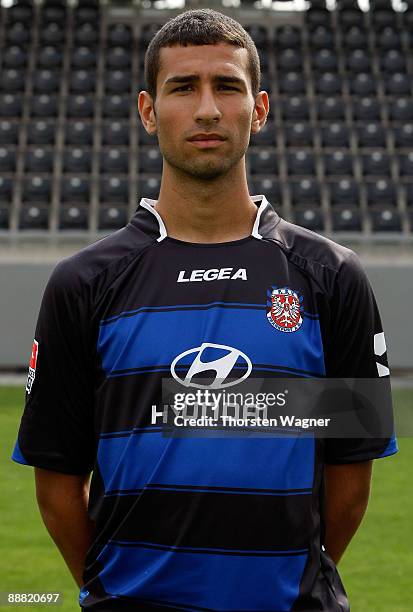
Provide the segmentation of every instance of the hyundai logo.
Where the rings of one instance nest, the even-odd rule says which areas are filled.
[[[246,379],[250,374],[252,369],[252,365],[251,361],[246,354],[235,348],[224,345],[209,343],[203,343],[198,347],[190,349],[178,355],[173,361],[171,365],[171,373],[175,380],[184,386],[189,387],[218,389],[232,386],[237,384]],[[192,383],[192,380],[195,376],[207,371],[211,371],[215,372],[214,380],[208,384]],[[238,374],[237,380],[227,380],[235,365],[242,366],[243,371],[246,367],[246,371],[239,376],[239,372],[235,371],[235,376]],[[216,358],[208,359],[208,355],[215,353],[226,353]]]

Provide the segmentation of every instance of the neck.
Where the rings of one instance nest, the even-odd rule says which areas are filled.
[[[174,168],[170,167],[165,160],[159,197],[155,207],[165,223],[168,236],[188,242],[207,243],[227,242],[247,237],[251,234],[257,211],[257,207],[250,197],[245,172],[245,159],[242,163],[231,170],[228,174],[212,179],[201,180],[187,175]]]

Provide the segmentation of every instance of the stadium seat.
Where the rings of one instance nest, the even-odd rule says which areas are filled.
[[[350,204],[359,204],[359,188],[355,180],[350,177],[344,177],[337,181],[329,181],[328,185],[331,205]]]
[[[311,31],[318,26],[323,25],[327,27],[331,27],[331,13],[326,9],[325,1],[317,2],[314,0],[313,1],[308,9],[305,13],[305,18],[307,26]]]
[[[361,216],[359,207],[355,205],[346,205],[342,206],[337,206],[332,209],[331,217],[332,219],[332,229],[336,232],[358,232],[362,230]]]
[[[69,118],[92,118],[94,114],[95,108],[95,100],[93,94],[88,96],[84,95],[68,95],[67,100],[66,113]]]
[[[299,150],[297,151],[291,151],[287,152],[287,171],[289,175],[315,176],[316,172],[315,163],[315,156],[313,151],[303,150]]]
[[[361,49],[353,49],[346,58],[346,66],[349,71],[353,73],[370,72],[372,68],[371,63],[371,56],[367,50]]]
[[[53,172],[53,168],[54,158],[53,149],[41,147],[37,147],[33,149],[28,149],[25,154],[25,172],[31,172],[36,173],[40,172],[51,173]]]
[[[17,117],[21,116],[22,112],[23,104],[23,99],[21,94],[5,93],[7,94],[0,94],[0,118],[11,117]]]
[[[377,83],[375,75],[368,73],[362,72],[348,77],[350,92],[355,95],[364,96],[375,95],[377,91]]]
[[[97,44],[99,40],[99,33],[98,24],[84,23],[77,27],[74,31],[74,40],[76,45],[83,46],[93,46]]]
[[[349,176],[353,174],[353,160],[352,155],[347,151],[337,150],[330,153],[325,153],[323,157],[324,161],[324,171],[326,176],[339,175],[345,175]]]
[[[407,121],[413,119],[413,102],[412,98],[404,97],[396,97],[398,98],[388,100],[388,109],[389,119],[393,121]]]
[[[277,63],[279,70],[286,72],[301,70],[304,63],[303,56],[300,50],[292,48],[283,49],[276,57]]]
[[[381,123],[377,122],[370,121],[366,123],[361,122],[355,126],[355,130],[357,135],[358,143],[359,147],[386,147],[386,130],[382,127]]]
[[[71,205],[62,206],[59,211],[59,229],[64,230],[86,230],[88,227],[89,211],[86,205],[71,204]]]
[[[86,145],[91,146],[93,142],[93,124],[89,122],[85,121],[81,121],[77,121],[71,122],[70,121],[66,122],[65,131],[65,140],[67,145]]]
[[[90,93],[94,91],[96,87],[96,72],[93,70],[74,70],[70,76],[69,81],[69,88],[72,93],[84,93],[82,94]]]
[[[49,203],[51,199],[52,181],[51,176],[45,176],[36,174],[36,175],[26,177],[23,181],[23,201],[28,202],[32,202]]]
[[[324,231],[325,227],[323,212],[321,208],[317,206],[308,204],[304,206],[295,206],[293,213],[293,222],[298,225],[306,228],[313,231]]]
[[[326,72],[318,76],[315,76],[315,82],[314,86],[317,94],[323,94],[329,96],[337,94],[341,94],[343,85],[342,80],[340,75],[332,72]]]
[[[385,177],[381,177],[373,181],[366,181],[367,204],[371,206],[378,204],[386,204],[396,206],[397,204],[397,194],[395,186],[391,179]]]
[[[83,147],[77,147],[75,148],[66,148],[64,152],[63,161],[63,173],[90,173],[92,166],[92,154],[91,149]]]
[[[127,174],[129,167],[129,152],[120,150],[118,147],[113,148],[103,149],[100,153],[100,173],[114,173]],[[159,149],[155,149],[158,153],[159,153]]]
[[[277,179],[270,177],[263,177],[255,176],[250,182],[251,188],[250,190],[252,194],[265,194],[267,198],[274,203],[281,204],[281,192],[280,185]]]
[[[123,145],[125,146],[129,144],[129,125],[127,122],[115,121],[110,122],[104,122],[102,125],[102,143],[105,145]]]
[[[44,69],[39,71],[34,74],[33,79],[33,87],[35,92],[42,93],[51,93],[56,92],[59,90],[61,82],[61,73],[58,71],[52,71],[48,69]]]
[[[250,140],[251,146],[276,146],[276,129],[273,121],[267,121],[261,128],[260,132],[257,134],[252,134]]]
[[[358,25],[352,25],[347,31],[342,33],[342,43],[344,48],[353,49],[358,49],[367,48],[368,44],[368,38],[364,29]]]
[[[409,208],[413,208],[413,183],[411,182],[407,182],[402,186],[404,186],[404,190],[406,199],[406,203]],[[408,178],[412,178],[410,175]]]
[[[21,207],[19,218],[19,229],[28,230],[47,230],[49,223],[49,217],[50,207],[47,205],[37,204],[35,205],[25,205]]]
[[[114,230],[122,227],[126,225],[128,221],[128,210],[126,206],[104,206],[100,207],[99,211],[98,220],[98,229],[103,230]]]
[[[345,120],[345,107],[343,104],[342,98],[338,96],[328,96],[326,97],[318,97],[315,102],[316,110],[319,121],[334,120]]]
[[[145,173],[154,174],[162,172],[162,168],[163,162],[162,155],[158,147],[152,147],[140,147],[138,160],[139,166],[139,173]],[[249,151],[253,150],[250,147]]]
[[[72,176],[64,176],[61,180],[61,201],[66,202],[89,202],[90,194],[90,180],[87,178],[83,178],[77,175]]]
[[[139,42],[141,49],[146,49],[150,42],[157,32],[162,26],[162,23],[146,23],[142,24]]]
[[[28,55],[26,51],[22,47],[15,45],[5,48],[3,54],[2,63],[4,67],[9,68],[20,69],[20,70],[24,69],[27,63]]]
[[[28,26],[21,22],[17,22],[10,27],[6,28],[5,35],[6,39],[9,44],[14,44],[19,46],[22,48],[26,48],[30,42],[31,38],[31,32]]]
[[[315,177],[308,177],[297,180],[290,181],[291,200],[294,205],[307,204],[319,204],[321,199],[320,187],[318,181]]]
[[[121,46],[115,47],[109,47],[107,51],[106,58],[106,65],[108,69],[115,70],[119,69],[120,70],[125,69],[130,67],[131,63],[131,56],[130,52]]]
[[[380,32],[376,34],[375,41],[376,46],[382,49],[400,49],[402,46],[402,42],[401,33],[395,29],[389,26],[387,26],[380,31]]]
[[[301,94],[305,93],[306,87],[306,82],[301,72],[290,72],[279,75],[278,84],[279,92],[282,94]]]
[[[268,37],[267,28],[259,24],[249,24],[245,26],[245,29],[250,35],[258,49],[264,48],[268,46]]]
[[[91,69],[95,68],[97,61],[97,51],[92,47],[85,46],[81,46],[75,49],[74,49],[71,62],[74,69]]]
[[[398,72],[386,77],[384,81],[384,85],[385,91],[387,95],[411,95],[411,78],[409,75],[402,73]]]
[[[308,40],[309,46],[315,49],[329,48],[334,46],[334,37],[331,29],[320,25],[315,28],[312,32]]]
[[[283,119],[286,120],[296,119],[301,120],[308,120],[310,117],[310,108],[308,100],[305,96],[297,96],[284,96],[278,100],[278,104],[280,108]]]
[[[391,164],[390,159],[388,154],[384,151],[377,150],[370,153],[366,153],[362,155],[361,159],[362,171],[363,175],[391,176]]]
[[[116,202],[127,203],[129,199],[129,186],[127,178],[121,178],[117,176],[113,176],[109,177],[102,177],[100,180],[100,202]]]
[[[378,99],[374,97],[367,97],[367,96],[359,98],[352,96],[352,108],[353,116],[354,120],[379,120],[381,111],[381,105]]]
[[[321,141],[323,147],[342,147],[342,148],[350,146],[350,133],[349,129],[345,123],[336,121],[329,124],[321,126]]]
[[[24,91],[26,83],[25,75],[24,71],[15,69],[16,68],[9,68],[11,69],[6,69],[2,72],[0,86],[2,90],[6,93],[13,93],[20,92]]]
[[[248,154],[249,169],[251,174],[272,174],[276,175],[279,172],[277,155],[275,150],[273,149],[250,148]]]
[[[104,79],[104,85],[106,92],[111,93],[129,92],[131,88],[131,75],[129,71],[119,70],[110,70],[105,73]]]
[[[108,28],[108,32],[107,36],[108,44],[112,46],[122,46],[130,48],[132,43],[132,33],[131,28],[129,25],[121,23],[117,23],[112,25]]]
[[[57,47],[61,48],[64,42],[65,38],[65,31],[62,24],[52,22],[45,24],[40,28],[39,35],[40,43],[43,45],[53,45]]]
[[[138,180],[138,200],[142,197],[146,197],[152,199],[156,199],[159,197],[159,193],[161,182],[161,177],[159,176],[144,177],[140,176]]]
[[[413,177],[413,151],[409,152],[404,154],[400,154],[398,157],[399,165],[399,172],[401,176],[408,177]]]
[[[47,118],[52,117],[56,117],[58,113],[58,100],[56,95],[42,94],[32,96],[30,103],[30,114],[35,117],[43,117]]]
[[[285,25],[276,28],[274,34],[275,46],[283,48],[295,48],[300,47],[302,43],[301,32],[300,28],[290,25]]]
[[[398,49],[391,49],[386,52],[380,57],[380,65],[382,70],[390,74],[400,72],[406,72],[407,67],[405,55]]]
[[[354,27],[360,25],[362,28],[364,24],[364,15],[361,11],[356,3],[351,3],[351,6],[346,6],[345,3],[338,3],[337,10],[337,23],[340,28],[345,32]]]
[[[3,177],[4,176],[0,176],[0,201],[1,203],[10,202],[12,197],[13,185],[12,179]]]
[[[47,3],[42,5],[42,12],[41,16],[42,24],[53,23],[57,23],[64,26],[66,19],[66,6],[63,4],[59,6],[55,4],[47,6]]]
[[[393,131],[395,143],[396,147],[401,148],[411,148],[413,145],[413,123],[406,123],[403,125],[394,127]]]
[[[16,150],[10,147],[0,146],[0,167],[3,172],[15,172],[16,168]]]
[[[322,48],[324,49],[317,50],[313,56],[311,57],[313,70],[319,73],[328,72],[336,72],[338,69],[338,57],[335,52],[328,48]]]
[[[402,228],[401,225],[401,218],[398,210],[391,206],[378,206],[371,209],[369,212],[373,232],[400,232]]]
[[[21,4],[17,3],[9,8],[8,7],[7,14],[8,23],[11,24],[15,22],[19,22],[23,23],[28,26],[30,26],[33,20],[33,7],[28,4]]]
[[[62,64],[63,59],[63,55],[59,48],[49,45],[41,48],[39,54],[37,58],[37,66],[46,69],[52,69],[60,67]]]
[[[8,205],[2,205],[0,202],[0,228],[3,229],[8,229],[9,225],[10,217],[10,209]]]
[[[284,123],[284,136],[285,142],[288,147],[304,147],[313,146],[313,140],[314,138],[313,129],[310,123],[298,121],[294,123],[288,122]]]
[[[56,135],[55,128],[55,121],[46,121],[42,119],[37,120],[29,124],[27,134],[27,140],[28,144],[36,145],[39,144],[54,144]]]
[[[99,5],[95,6],[85,6],[83,2],[78,4],[78,5],[74,11],[74,14],[76,25],[81,25],[87,23],[95,24],[99,23],[100,13],[99,9]]]
[[[105,118],[128,118],[133,107],[132,103],[128,96],[122,95],[113,94],[113,95],[104,97],[102,107],[102,113]]]
[[[17,122],[13,122],[8,120],[0,120],[0,144],[7,145],[17,145],[19,137],[19,131]]]

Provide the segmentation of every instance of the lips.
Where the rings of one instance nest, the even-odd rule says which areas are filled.
[[[202,134],[198,134],[188,139],[190,141],[206,141],[210,140],[212,141],[221,140],[225,140],[225,138],[219,134],[214,133],[210,133],[208,134],[204,133]]]

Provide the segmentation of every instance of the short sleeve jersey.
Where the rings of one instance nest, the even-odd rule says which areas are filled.
[[[314,233],[283,220],[263,195],[251,196],[258,209],[250,237],[218,244],[194,244],[169,237],[152,199],[143,198],[127,226],[58,263],[47,285],[39,314],[29,372],[26,403],[12,459],[17,462],[69,474],[88,474],[93,470],[88,511],[96,526],[92,544],[88,552],[79,602],[84,610],[183,611],[349,611],[347,596],[336,567],[324,547],[324,465],[360,462],[397,453],[396,438],[323,440],[313,437],[167,437],[151,420],[151,407],[161,402],[161,379],[171,376],[171,366],[181,354],[199,354],[210,345],[233,348],[249,358],[254,376],[371,377],[388,376],[383,332],[373,292],[354,252]],[[300,318],[268,317],[268,295],[275,287],[281,301],[299,295],[303,303]],[[181,366],[185,375],[191,366],[190,357]]]

